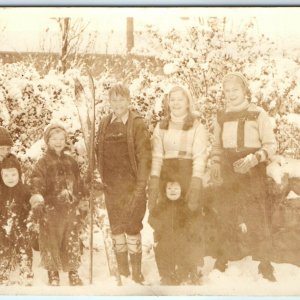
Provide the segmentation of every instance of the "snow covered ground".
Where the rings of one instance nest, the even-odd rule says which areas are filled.
[[[203,284],[199,286],[172,286],[168,287],[159,285],[159,277],[156,266],[153,249],[151,247],[152,240],[151,235],[151,228],[146,225],[143,231],[144,242],[143,249],[143,273],[148,285],[142,286],[135,283],[130,279],[122,278],[123,286],[118,286],[113,278],[109,276],[105,253],[103,247],[102,237],[99,231],[95,233],[95,244],[98,248],[98,251],[94,251],[94,278],[92,286],[89,283],[89,252],[85,249],[82,259],[82,265],[79,272],[84,281],[84,286],[80,287],[70,287],[68,283],[68,277],[66,273],[61,273],[61,286],[57,287],[51,287],[47,285],[47,274],[45,270],[39,267],[39,252],[34,252],[34,283],[32,287],[25,287],[17,285],[11,286],[0,286],[0,295],[94,295],[145,295],[143,296],[176,295],[279,295],[283,296],[290,295],[300,295],[300,268],[289,264],[272,264],[275,268],[275,275],[278,281],[274,283],[269,282],[257,274],[257,268],[258,262],[252,261],[251,257],[247,257],[237,262],[231,262],[228,269],[223,273],[213,269],[214,259],[210,257],[205,257],[202,271],[204,275],[203,280]],[[12,278],[17,278],[17,271],[12,274]]]

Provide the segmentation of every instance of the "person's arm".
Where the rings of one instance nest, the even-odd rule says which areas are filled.
[[[217,120],[217,118],[215,118],[213,122],[213,130],[214,128],[213,137],[214,138],[213,141],[212,146],[211,155],[210,155],[213,162],[219,162],[223,151],[221,140],[221,128]]]
[[[137,180],[136,187],[135,191],[138,197],[140,196],[144,196],[147,183],[150,171],[151,163],[151,149],[150,136],[147,127],[142,119],[139,118],[135,120],[136,124],[135,128],[134,139],[136,155],[137,165]]]
[[[45,203],[44,196],[45,198],[46,192],[46,180],[47,176],[46,163],[45,158],[41,158],[37,163],[34,168],[30,178],[30,185],[31,197],[29,201],[32,209],[33,210],[34,218],[38,218],[42,215]]]
[[[260,163],[265,161],[270,158],[275,154],[277,149],[277,145],[271,122],[269,117],[267,113],[266,113],[262,108],[257,120],[258,124],[258,131],[261,144],[261,148],[253,154],[252,153],[234,163],[234,168],[235,172],[243,174],[247,173],[250,169],[254,167]]]
[[[277,144],[270,118],[267,113],[263,110],[259,114],[258,118],[258,122],[259,136],[262,144],[261,149],[257,151],[257,155],[258,154],[260,159],[259,162],[262,162],[268,159],[273,157],[275,155],[277,148]]]
[[[31,194],[40,194],[44,196],[45,196],[46,190],[46,180],[47,176],[46,172],[46,163],[44,158],[41,158],[36,164],[32,172],[30,179],[30,188]]]
[[[207,132],[204,126],[200,123],[196,126],[192,149],[193,161],[193,169],[192,176],[194,177],[203,178],[205,170],[207,158]]]
[[[187,198],[188,202],[188,207],[190,211],[197,211],[199,207],[201,208],[204,203],[202,195],[203,183],[202,179],[204,175],[206,165],[207,153],[207,133],[205,127],[201,123],[197,123],[196,125],[194,137],[193,141],[192,150],[193,168],[191,181]]]

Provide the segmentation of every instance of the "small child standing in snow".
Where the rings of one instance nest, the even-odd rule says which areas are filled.
[[[28,187],[21,182],[21,167],[16,157],[12,154],[8,154],[1,163],[1,177],[2,181],[0,191],[0,212],[1,210],[0,219],[0,275],[0,284],[7,284],[9,281],[10,272],[15,261],[18,263],[20,271],[20,284],[27,285],[32,285],[32,280],[33,276],[32,269],[32,252],[29,233],[27,227],[27,221],[30,210],[29,200],[31,195]]]
[[[105,201],[112,233],[112,238],[115,244],[117,261],[120,274],[127,277],[130,273],[128,259],[128,252],[129,252],[132,271],[132,279],[138,283],[142,283],[144,279],[141,270],[142,251],[141,236],[140,232],[143,227],[142,222],[145,214],[146,206],[146,199],[145,190],[150,169],[151,159],[151,148],[149,134],[141,116],[129,110],[130,100],[129,88],[119,83],[109,91],[109,102],[113,112],[101,121],[97,137],[97,152],[98,166],[102,181],[105,186]]]
[[[171,170],[170,174],[165,178],[161,178],[162,190],[166,191],[160,197],[159,202],[151,212],[148,222],[154,230],[155,256],[156,262],[161,279],[161,285],[177,285],[181,283],[180,278],[176,272],[182,268],[180,267],[185,265],[187,261],[191,262],[191,253],[185,253],[183,245],[187,243],[185,231],[185,225],[188,214],[186,207],[182,189],[178,180],[180,180],[179,176]]]
[[[39,238],[41,259],[41,265],[48,271],[49,285],[55,286],[59,285],[59,271],[69,272],[69,281],[70,285],[82,285],[83,283],[78,274],[78,269],[80,265],[80,245],[78,219],[77,209],[83,193],[83,187],[79,168],[75,160],[69,155],[64,152],[66,145],[67,133],[63,125],[59,123],[54,123],[47,126],[44,133],[44,139],[48,147],[46,152],[42,158],[38,161],[31,176],[31,186],[33,194],[30,201],[34,213],[40,216],[39,224],[40,226],[40,234]]]

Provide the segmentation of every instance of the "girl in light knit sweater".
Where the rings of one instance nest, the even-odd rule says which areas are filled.
[[[202,208],[203,200],[201,195],[202,187],[202,179],[205,169],[207,154],[207,134],[205,128],[192,114],[192,100],[189,92],[180,86],[176,86],[171,89],[166,100],[166,117],[156,127],[153,134],[153,144],[151,178],[149,184],[149,223],[154,228],[156,261],[161,278],[161,284],[172,285],[186,282],[193,283],[199,283],[200,278],[197,267],[202,258],[201,248],[202,244]],[[181,195],[177,200],[180,211],[173,209],[175,201],[170,201],[166,196],[166,183],[175,180],[169,176],[175,177],[181,189]],[[180,213],[180,218],[174,215]]]
[[[277,145],[270,120],[266,112],[262,109],[249,101],[249,91],[247,81],[241,73],[230,73],[223,78],[223,86],[225,98],[225,110],[218,113],[214,128],[215,139],[212,148],[212,163],[211,176],[213,183],[220,186],[220,192],[216,199],[219,207],[220,223],[220,246],[218,258],[214,267],[224,272],[228,261],[250,255],[256,260],[260,261],[258,268],[263,277],[271,281],[275,281],[273,268],[268,259],[272,247],[270,232],[270,200],[267,196],[266,185],[266,161],[275,154]]]

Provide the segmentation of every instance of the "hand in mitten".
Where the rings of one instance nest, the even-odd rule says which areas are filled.
[[[247,227],[245,223],[241,223],[240,225],[239,223],[239,227],[242,233],[247,233]]]
[[[89,209],[89,201],[87,200],[83,200],[79,201],[78,207],[80,211],[85,212],[83,211],[88,211]]]
[[[191,182],[188,193],[187,197],[188,205],[189,210],[193,212],[197,210],[199,208],[201,200],[202,195],[202,187],[203,189],[202,183],[202,179],[197,177],[192,177]]]
[[[213,185],[218,186],[222,185],[223,181],[223,179],[221,175],[221,168],[220,163],[216,162],[213,162],[211,166],[211,183],[212,181]]]
[[[40,194],[35,194],[33,195],[32,195],[29,201],[33,212],[34,217],[40,217],[42,215],[44,208],[44,199],[42,195]]]
[[[148,208],[150,212],[155,208],[159,194],[159,177],[157,176],[151,176],[148,186]]]
[[[245,157],[234,162],[233,166],[236,173],[244,174],[248,172],[248,171],[259,163],[258,159],[257,159],[256,155],[252,154],[250,154]]]

